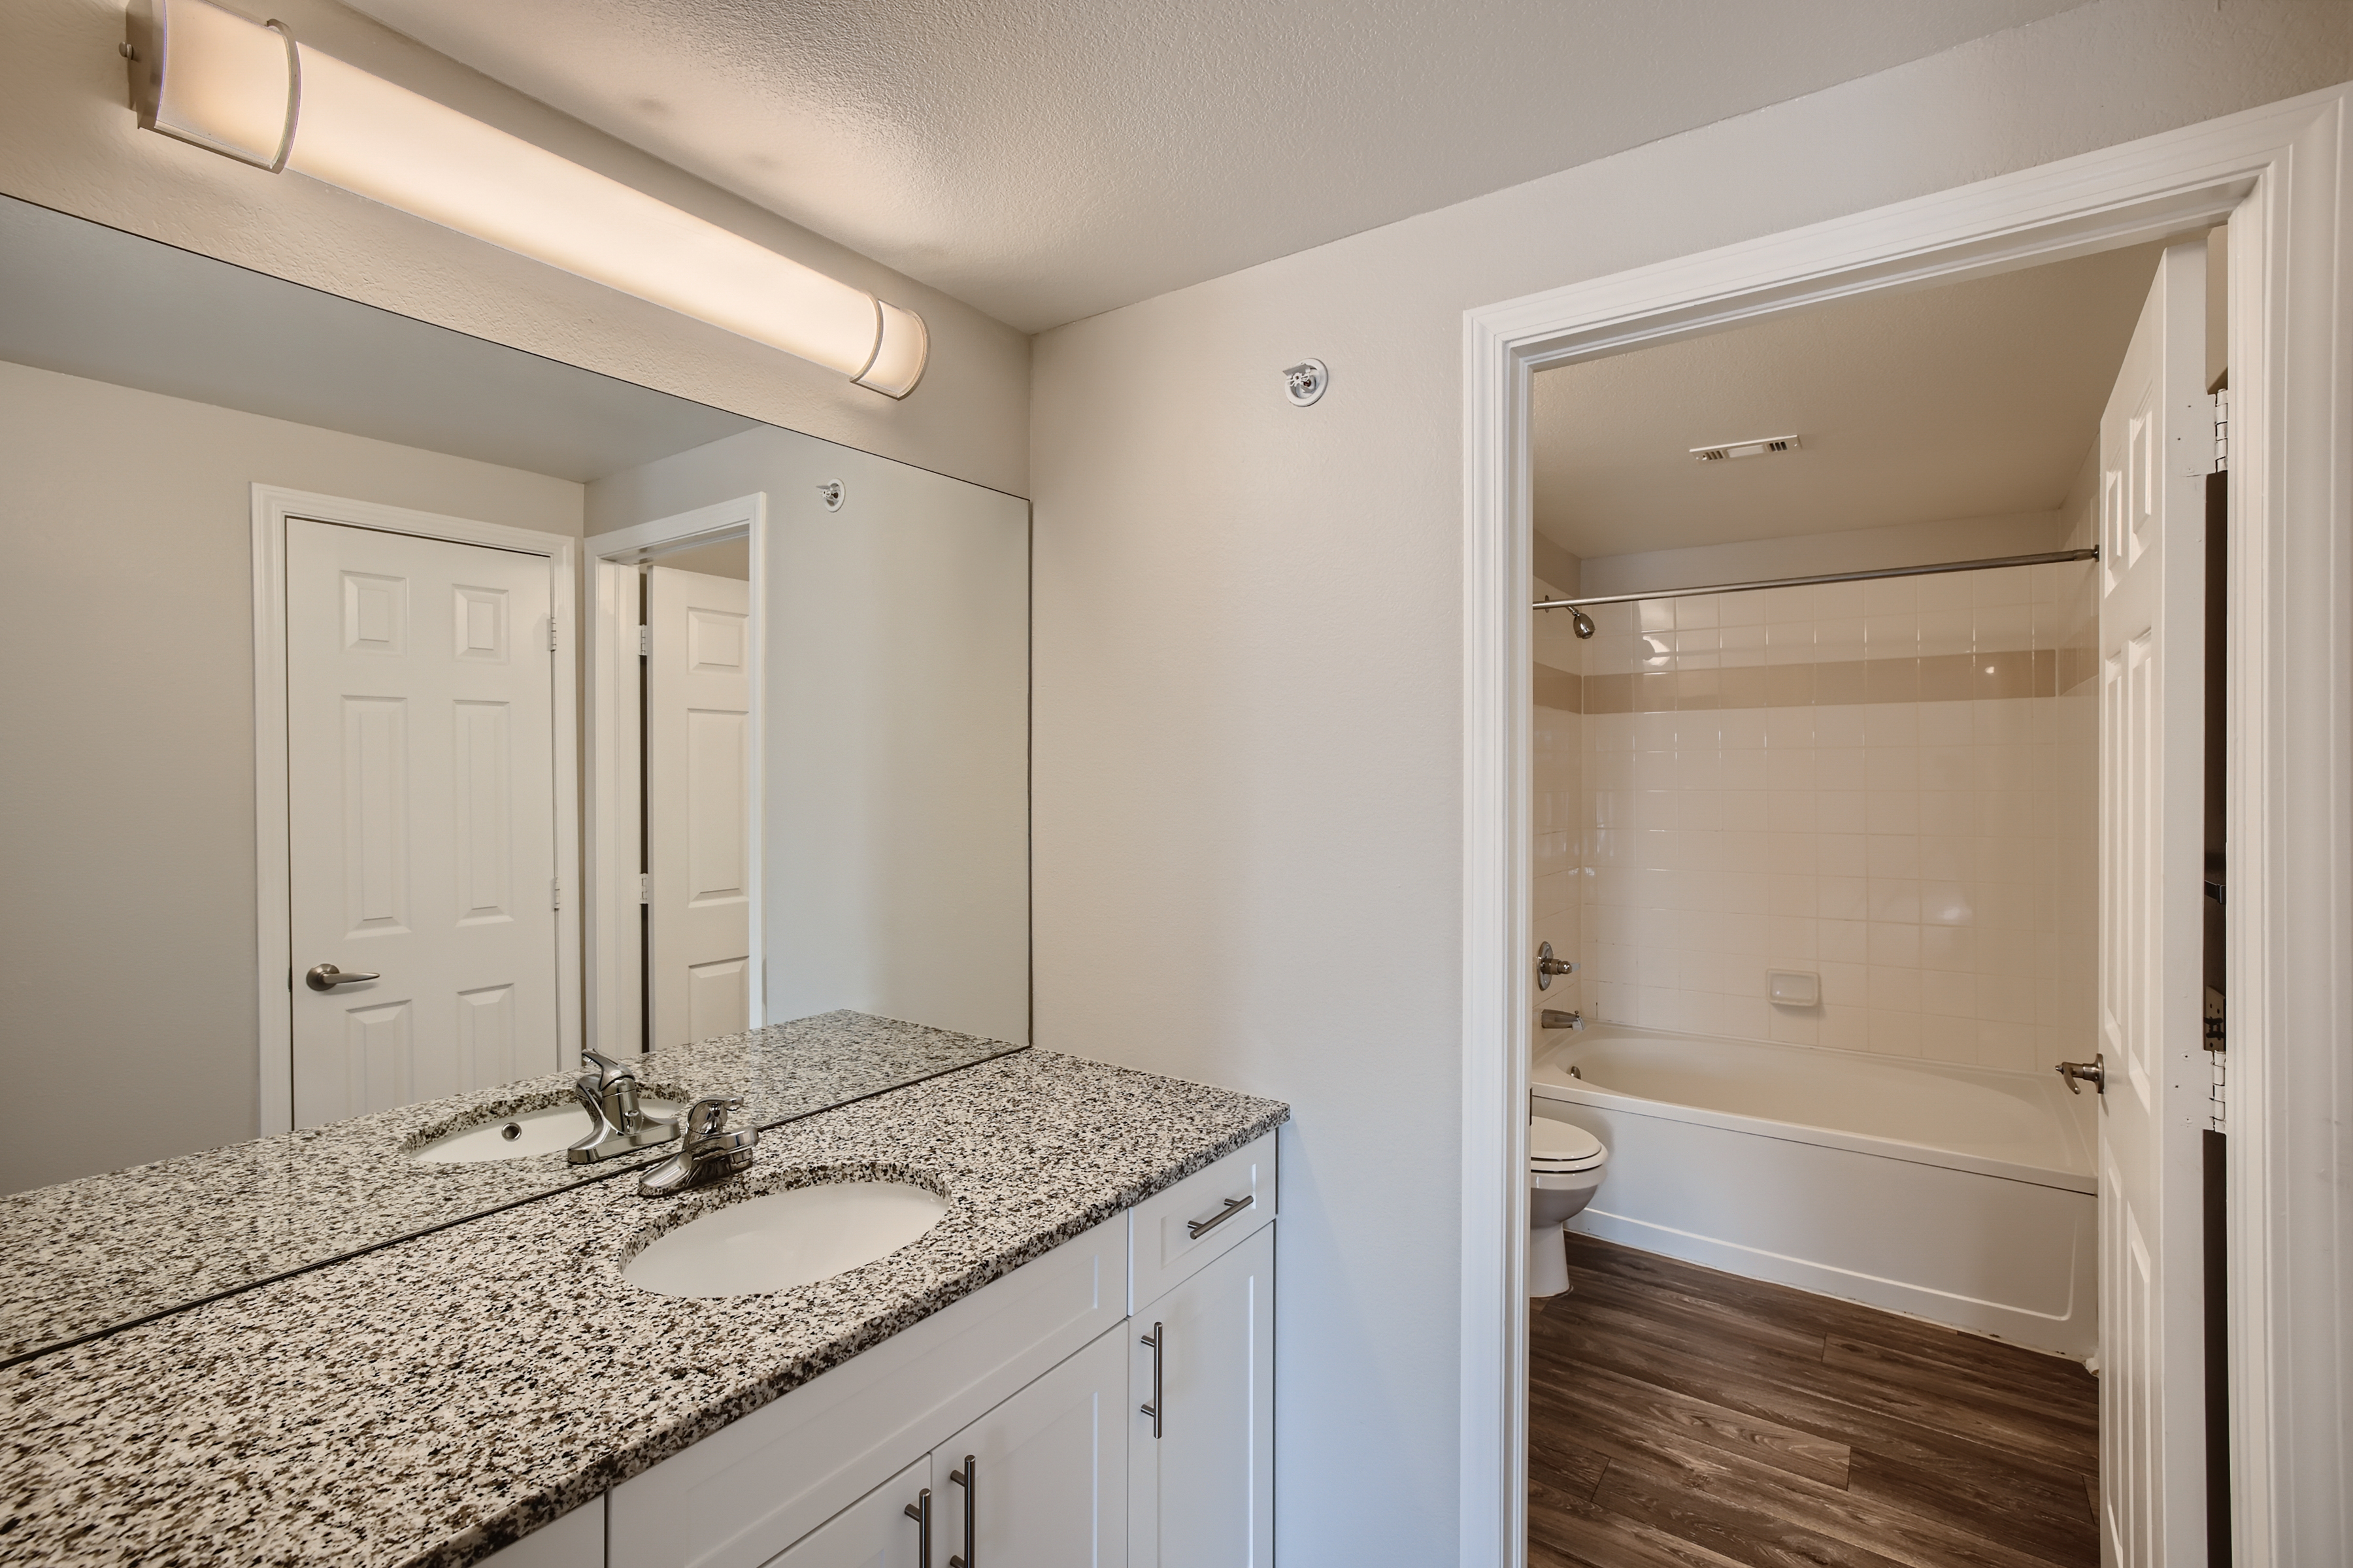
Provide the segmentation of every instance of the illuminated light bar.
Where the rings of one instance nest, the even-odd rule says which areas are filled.
[[[141,126],[262,169],[293,171],[838,371],[870,389],[902,398],[918,384],[928,360],[928,337],[922,318],[628,186],[297,42],[282,23],[258,24],[203,0],[132,0],[127,29],[132,101]]]

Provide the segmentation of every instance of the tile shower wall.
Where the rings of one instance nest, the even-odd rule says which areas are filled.
[[[1584,739],[1579,668],[1583,650],[1564,616],[1537,615],[1534,629],[1535,667],[1532,768],[1534,867],[1531,890],[1534,941],[1551,942],[1558,955],[1573,959],[1579,956],[1586,839],[1582,760]],[[1580,993],[1574,978],[1565,984],[1559,980],[1535,995],[1535,1006],[1572,1009],[1580,1005]],[[1537,582],[1538,598],[1556,596],[1554,584]]]
[[[1642,603],[1597,610],[1598,635],[1581,649],[1578,876],[1581,999],[1589,1018],[2028,1071],[2092,1049],[2095,1003],[2096,737],[2091,569],[2073,564]],[[1768,1003],[1765,977],[1771,968],[1819,973],[1822,1003],[1803,1009]],[[1547,845],[1552,798],[1539,784],[1539,845]],[[1538,908],[1552,900],[1540,858]]]

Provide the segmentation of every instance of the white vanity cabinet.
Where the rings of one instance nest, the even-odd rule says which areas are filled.
[[[1132,1228],[1132,1313],[1127,1338],[1130,1373],[1130,1542],[1126,1568],[1267,1567],[1272,1551],[1272,1440],[1273,1220],[1276,1196],[1275,1137],[1271,1133],[1137,1205]]]
[[[1129,1326],[1131,1437],[1128,1568],[1179,1568],[1213,1563],[1225,1568],[1269,1568],[1272,1551],[1272,1468],[1273,1229],[1263,1223],[1242,1241],[1150,1303],[1139,1304]]]
[[[923,1520],[920,1510],[930,1509],[934,1563],[944,1563],[937,1545],[943,1500],[937,1494],[934,1458],[928,1454],[771,1560],[772,1568],[897,1568],[919,1563],[922,1555]]]
[[[956,1435],[937,1451],[935,1468],[948,1479],[944,1528],[935,1530],[935,1568],[954,1554],[968,1564],[1114,1568],[1124,1560],[1128,1481],[1127,1367],[1121,1331],[1115,1329]]]
[[[1272,1133],[883,1342],[615,1488],[605,1497],[603,1552],[566,1552],[567,1568],[1121,1568],[1187,1563],[1264,1564],[1271,1538],[1271,1270],[1275,1137]],[[1135,1341],[1156,1320],[1166,1328],[1161,1438],[1136,1407],[1150,1397],[1149,1354]],[[922,1522],[907,1513],[929,1489],[931,1561],[921,1561]]]

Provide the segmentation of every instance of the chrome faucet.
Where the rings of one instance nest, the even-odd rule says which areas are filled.
[[[731,1098],[708,1098],[696,1100],[685,1112],[685,1139],[679,1151],[641,1175],[637,1190],[643,1195],[669,1195],[705,1185],[744,1171],[752,1164],[759,1135],[758,1128],[726,1129],[727,1114],[742,1108],[742,1100]]]
[[[638,1106],[637,1077],[630,1066],[591,1050],[583,1050],[584,1060],[596,1069],[575,1079],[574,1092],[592,1119],[591,1131],[565,1150],[567,1162],[575,1164],[592,1163],[666,1142],[681,1135],[679,1120],[647,1116]]]
[[[1547,1008],[1541,1011],[1539,1023],[1542,1029],[1581,1029],[1585,1026],[1581,1016],[1581,1010],[1564,1011]]]

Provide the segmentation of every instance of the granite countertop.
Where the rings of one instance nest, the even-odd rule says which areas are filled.
[[[60,1564],[256,1563],[468,1564],[1268,1131],[1289,1117],[1280,1103],[1043,1051],[1025,1050],[793,1122],[764,1136],[754,1169],[731,1183],[676,1199],[641,1199],[627,1181],[586,1184],[0,1370],[0,1559]],[[694,1211],[815,1179],[911,1179],[947,1196],[948,1215],[920,1240],[866,1267],[787,1292],[713,1301],[659,1297],[627,1284],[619,1268],[650,1235]]]
[[[396,1109],[0,1198],[0,1362],[64,1342],[667,1157],[674,1145],[591,1165],[569,1166],[561,1152],[475,1163],[418,1163],[405,1152],[477,1121],[571,1100],[572,1074],[551,1074],[491,1089]],[[679,1101],[732,1093],[746,1101],[733,1124],[766,1127],[1026,1047],[869,1015],[839,1011],[633,1058],[643,1094]]]

